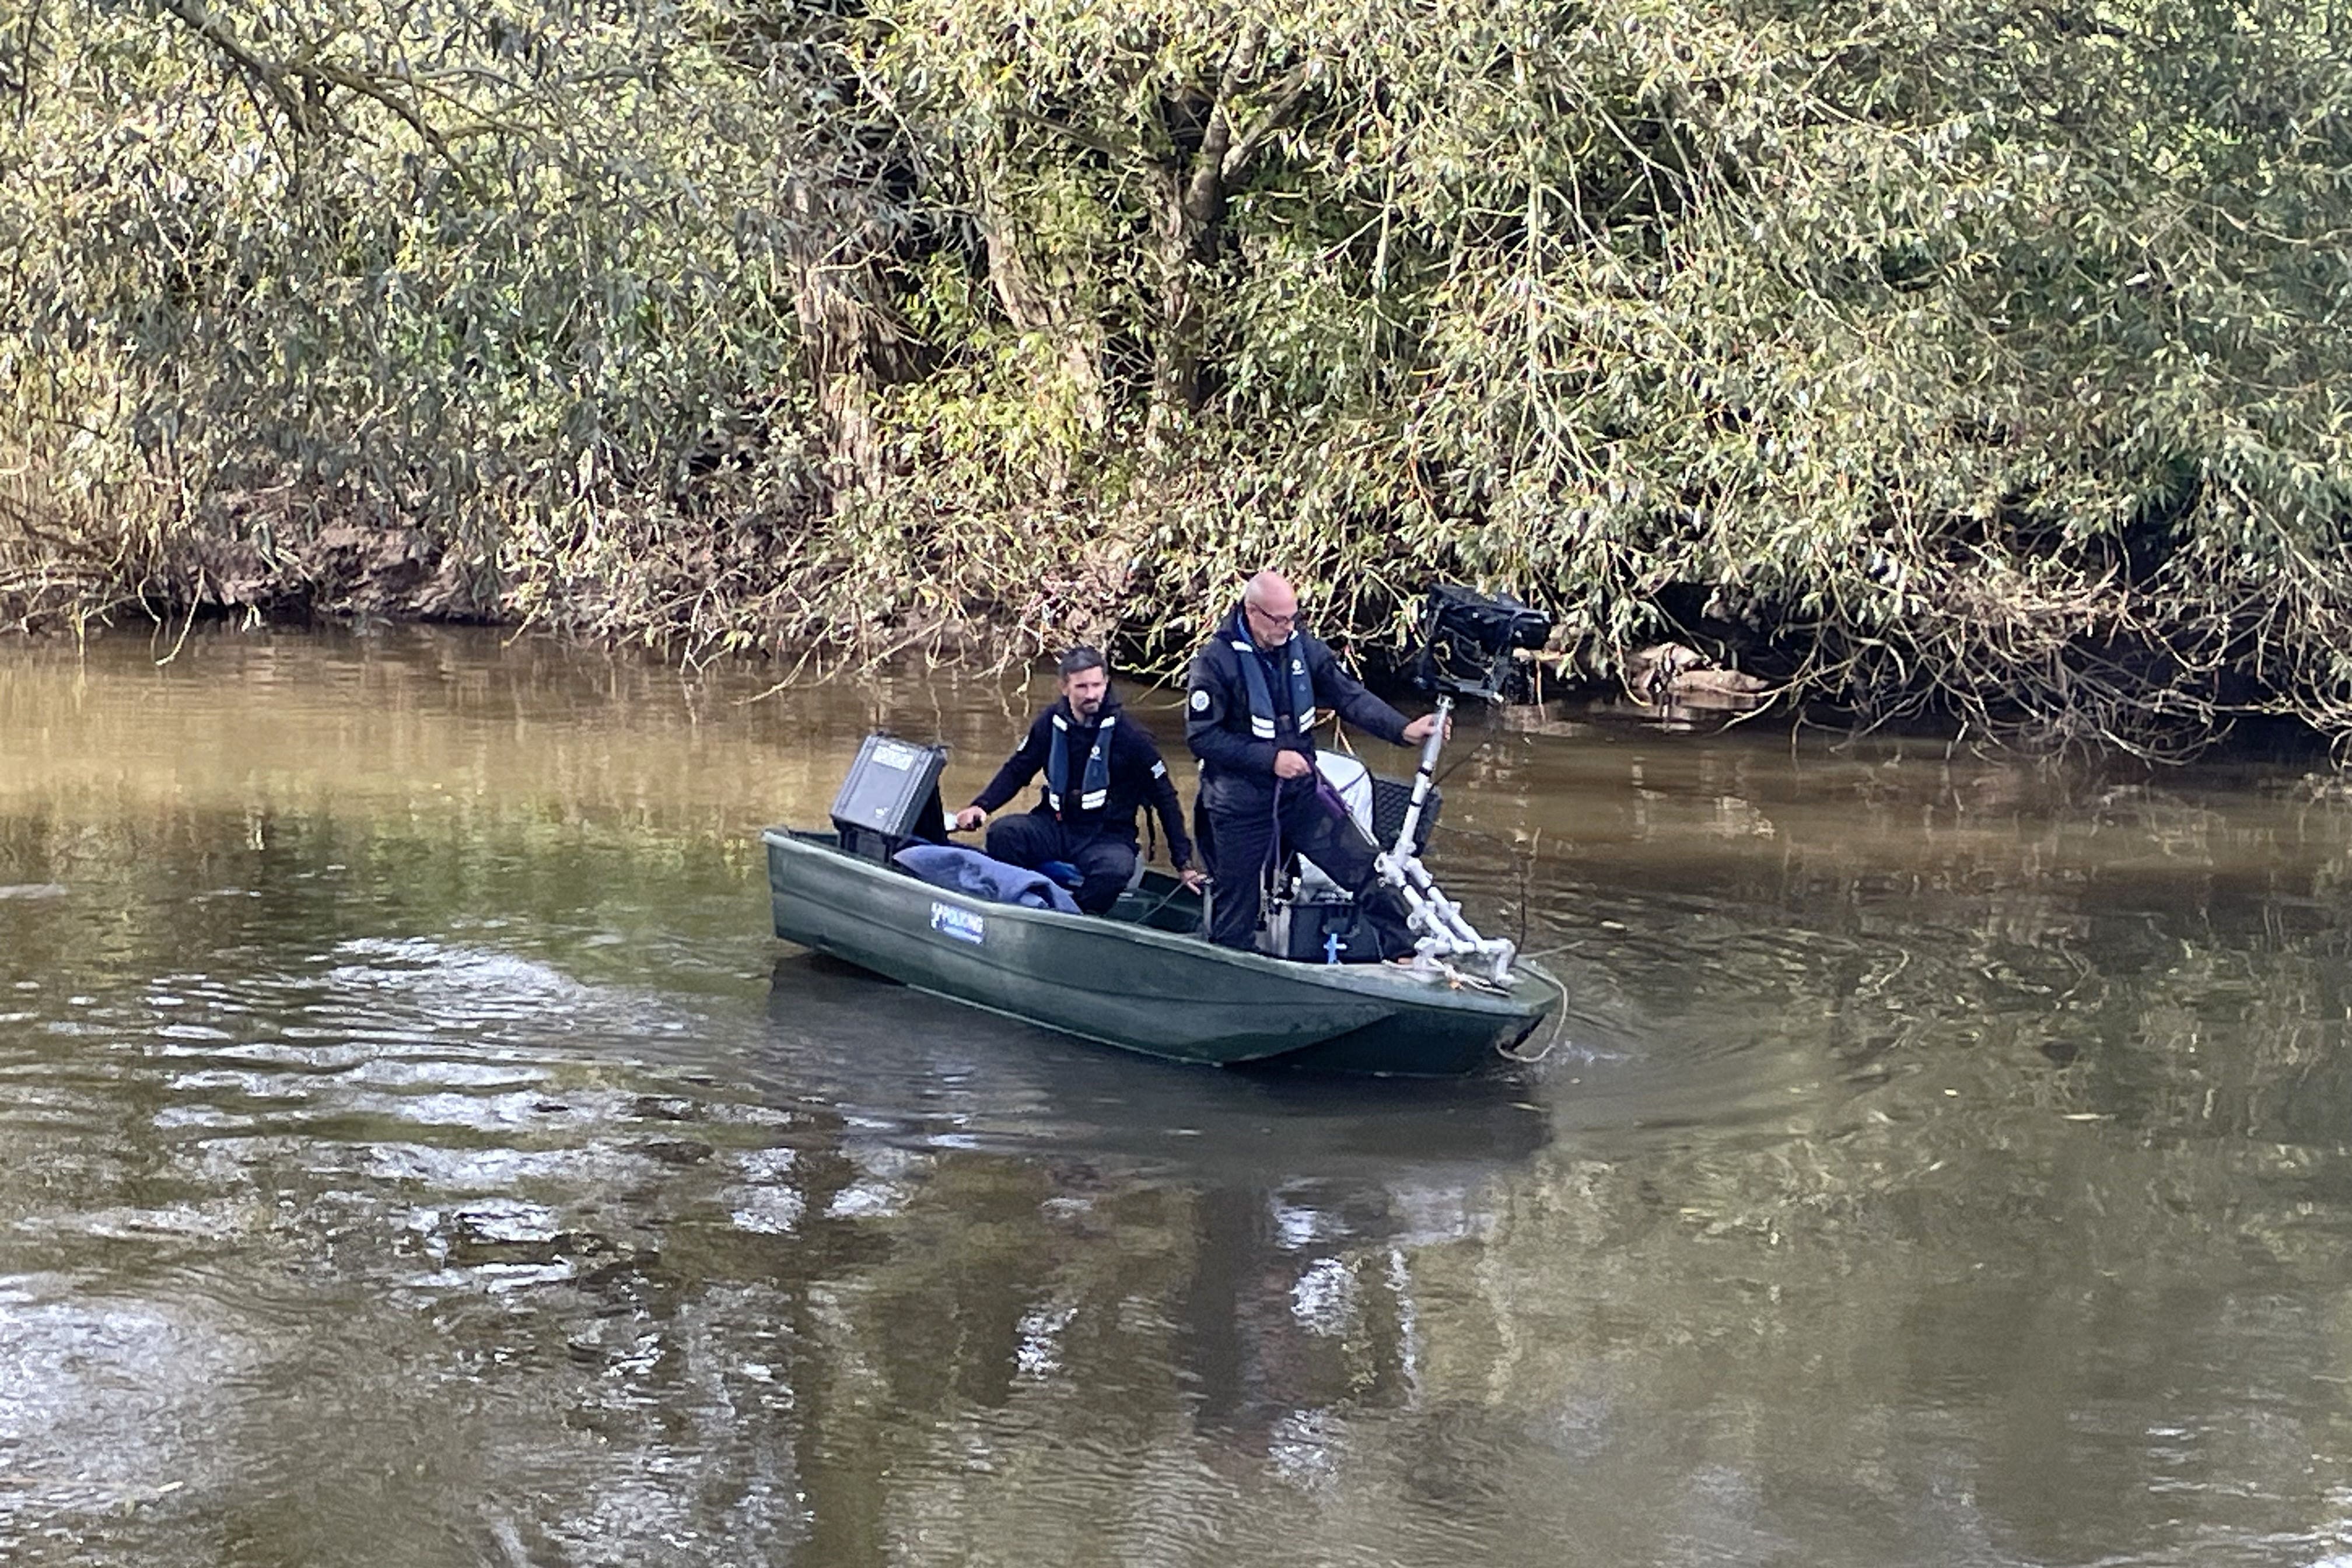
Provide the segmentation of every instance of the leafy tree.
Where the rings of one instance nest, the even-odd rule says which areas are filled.
[[[882,0],[836,8],[722,0],[578,9],[560,1],[284,0],[238,12],[19,0],[4,68],[17,91],[0,215],[16,588],[89,605],[143,584],[174,603],[234,599],[213,567],[246,548],[267,582],[289,507],[311,533],[362,514],[410,523],[483,608],[685,647],[894,646],[1014,628],[998,652],[1115,631],[1140,656],[1172,661],[1246,565],[1279,559],[1309,579],[1328,629],[1390,627],[1426,576],[1470,575],[1548,600],[1576,668],[1605,679],[1644,641],[1679,635],[1868,721],[1930,710],[2034,742],[2182,754],[2267,711],[2352,737],[2347,448],[2347,29],[2329,5],[1953,0],[1773,4],[1155,0]]]

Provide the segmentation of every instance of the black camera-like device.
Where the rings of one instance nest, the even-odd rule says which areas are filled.
[[[884,861],[911,843],[945,841],[946,822],[938,785],[947,755],[944,746],[918,744],[879,732],[866,736],[834,801],[831,816],[844,850],[865,858]]]
[[[1501,700],[1511,674],[1514,651],[1540,649],[1551,637],[1551,616],[1507,595],[1484,595],[1465,586],[1441,584],[1430,588],[1422,611],[1422,644],[1412,668],[1412,685],[1423,694]]]

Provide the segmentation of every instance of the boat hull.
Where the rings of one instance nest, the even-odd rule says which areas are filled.
[[[985,901],[843,853],[830,836],[774,829],[765,833],[776,935],[927,992],[1114,1047],[1186,1062],[1402,1076],[1457,1076],[1492,1066],[1546,1020],[1561,997],[1557,982],[1531,964],[1509,994],[1429,981],[1392,965],[1309,965],[1214,947],[1187,931],[1160,928],[1197,924],[1197,905],[1170,879],[1154,873],[1112,918],[1073,915]],[[1115,916],[1152,911],[1151,924]]]

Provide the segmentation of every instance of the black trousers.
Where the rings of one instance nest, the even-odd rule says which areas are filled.
[[[1307,858],[1355,899],[1379,938],[1383,957],[1411,951],[1411,942],[1404,911],[1394,892],[1376,884],[1375,849],[1354,821],[1334,816],[1319,800],[1310,782],[1291,784],[1276,796],[1279,804],[1205,807],[1195,817],[1205,861],[1213,883],[1209,939],[1219,945],[1247,950],[1254,947],[1266,868],[1293,852]]]
[[[985,841],[987,854],[992,858],[1033,870],[1051,860],[1063,860],[1076,868],[1084,879],[1073,896],[1082,911],[1099,915],[1109,910],[1132,877],[1138,858],[1137,846],[1101,829],[1076,833],[1050,813],[1033,812],[1000,818],[990,825]]]

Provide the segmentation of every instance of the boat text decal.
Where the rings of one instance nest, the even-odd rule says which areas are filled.
[[[973,943],[982,943],[985,941],[983,918],[980,913],[934,900],[930,907],[930,922],[932,929],[952,938]]]

